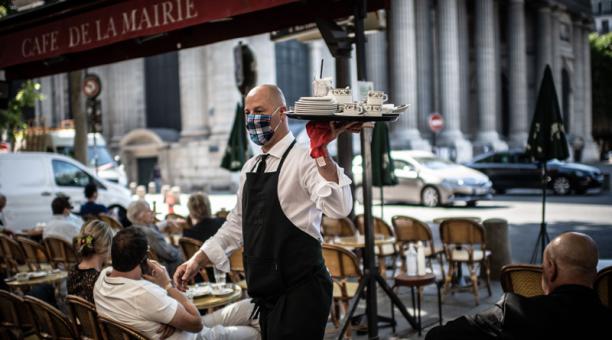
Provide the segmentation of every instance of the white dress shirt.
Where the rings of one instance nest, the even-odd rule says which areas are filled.
[[[344,174],[343,169],[336,165],[339,183],[328,181],[319,174],[315,160],[310,157],[309,145],[296,143],[286,158],[279,175],[278,186],[278,198],[284,214],[295,226],[320,242],[322,241],[320,226],[322,214],[334,218],[341,218],[346,216],[350,213],[353,201],[350,187],[351,181],[349,177]],[[254,167],[260,160],[261,156],[257,155],[246,162],[241,171],[236,207],[228,214],[226,221],[216,234],[204,243],[201,249],[218,269],[229,272],[230,268],[227,254],[231,254],[234,250],[242,246],[243,242],[242,231],[242,192],[246,179],[247,172],[255,171]],[[266,161],[266,172],[273,172],[277,171],[282,156],[295,138],[290,131],[286,136],[274,145],[268,152],[269,156]]]

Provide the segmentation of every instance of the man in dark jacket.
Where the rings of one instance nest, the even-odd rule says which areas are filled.
[[[472,316],[464,316],[449,322],[445,325],[433,328],[426,336],[426,340],[459,339],[610,339],[609,327],[612,323],[612,310],[602,305],[597,294],[593,289],[593,284],[597,271],[598,252],[595,242],[588,236],[582,233],[568,232],[556,237],[545,249],[543,263],[542,287],[546,295],[528,298],[511,293],[506,293],[495,306],[483,313]]]

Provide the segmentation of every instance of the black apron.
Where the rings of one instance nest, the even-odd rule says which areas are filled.
[[[276,172],[254,171],[255,165],[248,174],[242,193],[242,220],[244,251],[244,263],[248,292],[255,306],[254,314],[258,314],[263,340],[290,339],[301,339],[310,340],[323,338],[331,304],[332,294],[332,281],[324,265],[320,242],[294,225],[283,213],[278,196],[278,178],[286,157],[295,144],[295,139],[283,155]]]

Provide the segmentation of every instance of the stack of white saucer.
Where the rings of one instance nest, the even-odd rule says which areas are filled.
[[[295,114],[322,115],[333,115],[337,111],[338,107],[337,103],[330,97],[301,97],[295,104]]]

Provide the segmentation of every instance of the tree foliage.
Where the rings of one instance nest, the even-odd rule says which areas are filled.
[[[604,35],[591,34],[590,39],[591,50],[592,80],[592,88],[593,130],[593,136],[608,146],[612,145],[612,32]]]
[[[16,135],[27,127],[27,124],[24,119],[24,113],[25,109],[34,107],[37,101],[44,99],[44,97],[40,92],[40,84],[30,80],[24,82],[14,98],[9,101],[8,109],[4,110],[0,110],[0,131],[6,132],[9,141],[13,150],[15,146]]]

